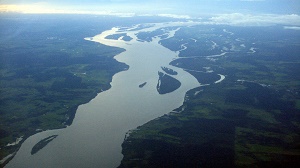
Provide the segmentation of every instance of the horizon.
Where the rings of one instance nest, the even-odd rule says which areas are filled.
[[[218,0],[200,0],[189,0],[184,2],[167,0],[163,2],[160,2],[156,0],[146,0],[142,1],[134,0],[101,0],[96,2],[92,0],[82,1],[77,0],[73,1],[68,0],[62,2],[58,0],[46,0],[42,1],[38,0],[31,0],[27,1],[21,0],[2,0],[0,3],[0,13],[13,13],[36,14],[81,14],[106,15],[122,17],[145,16],[152,16],[167,17],[181,19],[195,20],[213,24],[222,24],[240,26],[266,26],[279,24],[285,26],[298,30],[300,29],[300,1],[294,0],[277,0],[273,1],[267,0],[226,0],[222,1]]]
[[[0,2],[1,7],[0,11],[3,12],[43,13],[43,9],[47,13],[53,13],[62,12],[69,13],[71,12],[86,13],[90,12],[92,14],[96,12],[103,12],[108,11],[112,13],[135,13],[136,15],[155,14],[163,14],[186,15],[193,17],[200,17],[204,15],[210,15],[235,13],[252,14],[250,15],[267,14],[288,15],[295,14],[300,15],[300,1],[296,0],[221,0],[198,0],[176,1],[166,0],[162,2],[157,0],[100,0],[96,1],[92,0],[84,0],[86,1],[78,0],[66,0],[64,1],[54,0],[2,0]]]
[[[42,166],[47,168],[58,167],[129,167],[246,167],[300,165],[299,155],[300,123],[300,55],[300,0],[163,0],[0,0],[0,50],[1,56],[0,77],[0,166],[9,168]]]

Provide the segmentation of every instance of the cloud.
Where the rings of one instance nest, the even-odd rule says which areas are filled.
[[[168,14],[159,14],[155,16],[166,17],[181,19],[190,19],[192,18],[188,15],[182,15]]]
[[[0,5],[0,13],[3,12],[13,12],[31,14],[86,14],[103,15],[107,15],[123,17],[144,16],[154,16],[165,17],[181,19],[191,19],[190,15],[185,15],[167,14],[166,13],[162,14],[138,14],[130,12],[118,12],[121,10],[118,10],[115,6],[114,11],[113,11],[108,8],[105,10],[102,8],[97,9],[97,7],[92,10],[88,10],[69,8],[71,9],[65,8],[58,8],[50,5],[46,3],[33,3],[35,4],[27,5]]]
[[[102,15],[106,15],[124,17],[132,17],[136,15],[135,13],[125,12],[127,13],[120,12],[108,11],[103,10],[99,11],[95,10],[84,10],[68,9],[64,9],[56,8],[49,6],[45,3],[35,3],[37,4],[25,5],[0,5],[0,13],[7,12],[11,12],[29,14],[87,14]]]
[[[209,19],[212,23],[217,24],[222,24],[238,26],[267,26],[280,24],[285,25],[289,25],[300,26],[300,16],[296,14],[284,15],[265,14],[259,15],[254,15],[237,13],[234,13],[230,14],[223,14],[213,17]]]
[[[300,27],[294,26],[284,26],[284,29],[299,30],[300,30]]]
[[[109,8],[109,6],[96,6],[93,8],[76,8],[70,7],[68,8],[64,6],[56,7],[58,6],[52,6],[46,3],[36,3],[29,5],[0,5],[0,12],[16,12],[20,13],[43,14],[84,14],[103,15],[107,15],[123,17],[145,16],[146,9],[137,13],[129,12],[126,10],[120,10],[125,6],[120,6],[112,8]],[[228,14],[222,14],[216,15],[207,19],[205,23],[202,18],[202,23],[207,24],[220,24],[238,26],[262,26],[279,25],[290,26],[286,28],[292,29],[292,26],[300,27],[300,15],[294,14],[258,14],[251,14],[233,13]],[[179,15],[175,14],[161,13],[158,10],[157,14],[149,13],[149,16],[155,16],[175,18],[182,19],[200,19],[199,17],[195,18],[185,14]],[[174,13],[171,10],[170,13]]]

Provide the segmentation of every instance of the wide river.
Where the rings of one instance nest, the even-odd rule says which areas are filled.
[[[136,34],[140,32],[151,31],[158,29],[164,28],[165,32],[164,38],[171,38],[178,29],[167,29],[167,27],[182,26],[189,26],[195,24],[190,22],[183,23],[173,22],[169,23],[150,24],[142,28],[133,27],[124,29],[113,28],[93,37],[84,39],[91,41],[101,43],[105,45],[119,47],[127,50],[114,57],[119,61],[126,63],[130,67],[127,71],[123,71],[113,76],[110,89],[99,94],[92,100],[86,104],[80,105],[77,111],[72,125],[64,129],[43,131],[28,138],[22,145],[20,149],[12,160],[5,166],[8,168],[29,167],[57,168],[64,167],[84,167],[113,168],[118,166],[123,156],[121,153],[121,145],[127,132],[149,121],[165,114],[182,105],[185,95],[187,91],[200,85],[194,77],[180,68],[174,67],[168,64],[177,57],[177,53],[166,48],[159,44],[162,36],[153,38],[152,42],[143,42],[137,39]],[[181,82],[181,87],[173,92],[166,94],[160,95],[157,91],[156,87],[158,82],[158,71],[163,72],[161,67],[167,67],[179,72],[173,77]],[[52,135],[58,135],[54,140],[35,154],[31,156],[31,150],[34,145],[43,139]],[[123,34],[125,33],[133,39],[130,41],[125,41],[120,38],[116,40],[112,39],[105,39],[106,36],[113,34]],[[147,81],[145,86],[140,89],[139,85]]]

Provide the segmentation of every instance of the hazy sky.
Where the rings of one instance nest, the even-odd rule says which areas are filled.
[[[168,17],[172,17],[190,19],[197,19],[201,18],[202,22],[208,22],[214,24],[224,24],[242,26],[262,26],[279,24],[300,30],[300,0],[0,0],[0,12],[42,13],[58,13],[81,14],[113,15],[122,17],[126,17],[146,15],[152,15]]]
[[[47,4],[52,5],[58,7],[70,8],[84,10],[107,10],[117,12],[129,12],[146,14],[161,13],[179,14],[194,15],[213,14],[228,13],[246,13],[255,14],[259,13],[268,14],[300,14],[300,0],[0,0],[0,4]]]

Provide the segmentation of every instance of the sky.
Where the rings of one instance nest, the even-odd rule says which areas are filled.
[[[251,23],[255,25],[266,24],[272,24],[276,22],[294,26],[300,26],[300,0],[0,0],[0,12],[42,13],[68,13],[113,15],[127,17],[141,15],[152,15],[187,18],[208,18],[212,21],[222,23],[240,25]]]
[[[163,12],[175,14],[182,14],[191,15],[217,13],[252,13],[295,14],[300,14],[300,0],[0,0],[0,4],[23,4],[21,5],[30,4],[43,4],[48,6],[79,9],[82,10],[97,10],[97,8],[102,10],[104,9],[117,12],[126,12],[141,13],[145,12],[150,14],[158,12],[164,13]]]

